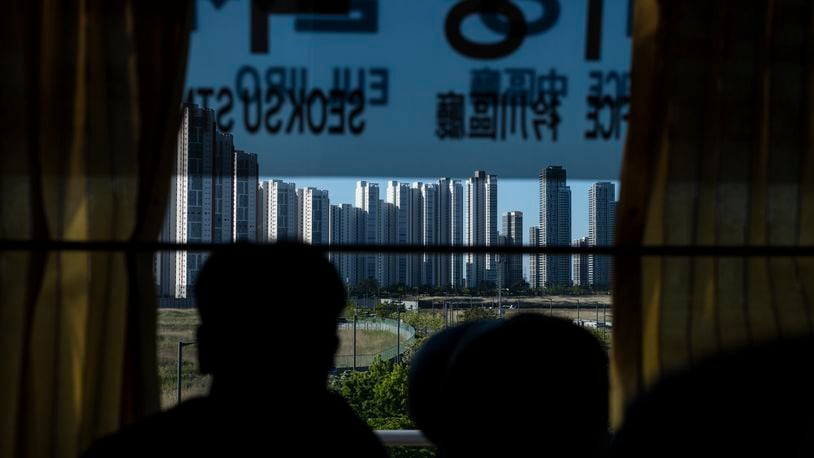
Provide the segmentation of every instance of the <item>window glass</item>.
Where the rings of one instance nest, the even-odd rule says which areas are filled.
[[[480,0],[408,2],[353,0],[347,12],[324,9],[344,2],[318,2],[317,10],[281,10],[269,2],[197,1],[195,29],[192,36],[184,101],[213,111],[194,116],[192,120],[210,120],[217,131],[232,135],[234,147],[257,155],[260,176],[402,176],[464,177],[475,170],[486,170],[503,178],[535,178],[544,165],[563,165],[574,179],[615,179],[618,173],[628,112],[631,15],[632,2],[625,0],[515,0],[503,2],[497,13],[483,12]],[[215,133],[202,121],[193,128],[193,141],[208,141]]]
[[[485,246],[496,249],[488,253],[368,253],[329,251],[328,256],[346,287],[348,305],[337,323],[340,342],[329,384],[342,392],[343,372],[362,372],[377,364],[390,365],[380,373],[394,373],[434,332],[472,319],[502,319],[524,312],[558,316],[589,329],[610,352],[612,263],[607,257],[587,255],[500,254],[500,247],[556,245],[582,247],[611,245],[619,190],[618,179],[628,112],[631,2],[624,0],[516,0],[504,2],[498,14],[481,12],[476,1],[387,2],[383,0],[351,0],[349,12],[268,10],[258,2],[197,1],[192,35],[174,184],[167,212],[163,240],[226,243],[245,240],[260,243],[294,240],[316,245],[376,244],[444,247]],[[160,297],[159,344],[164,408],[174,405],[178,379],[170,356],[180,342],[188,343],[182,367],[182,398],[206,392],[209,381],[194,372],[194,279],[204,259],[188,252],[156,254],[156,288]],[[364,419],[375,428],[414,428],[404,411],[384,422],[369,411]],[[406,378],[388,388],[404,395]],[[288,308],[295,317],[306,301]]]

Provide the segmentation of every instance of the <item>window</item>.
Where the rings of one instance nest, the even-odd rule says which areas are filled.
[[[414,345],[440,329],[472,319],[507,317],[524,311],[563,317],[591,330],[609,350],[612,327],[610,260],[601,256],[533,253],[540,246],[574,247],[575,251],[613,245],[612,229],[629,90],[627,4],[606,9],[607,28],[589,50],[561,45],[585,41],[574,32],[583,29],[590,4],[557,2],[562,11],[530,8],[534,2],[511,2],[528,18],[539,18],[520,47],[502,51],[499,59],[484,58],[488,41],[506,27],[486,18],[455,25],[451,4],[405,5],[354,12],[359,20],[331,22],[296,15],[271,19],[271,41],[250,31],[266,48],[238,49],[232,34],[246,33],[248,7],[229,3],[217,8],[204,2],[197,11],[199,28],[193,33],[184,109],[195,119],[213,119],[212,127],[198,131],[202,142],[212,144],[211,158],[189,163],[196,189],[203,189],[219,158],[229,158],[231,174],[213,191],[215,209],[202,226],[229,227],[225,241],[248,240],[262,242],[293,240],[322,245],[413,246],[414,252],[396,254],[329,250],[328,256],[346,285],[350,305],[339,328],[341,344],[336,356],[336,372],[369,367],[376,356],[397,361]],[[175,329],[175,320],[186,320],[178,311],[161,310],[161,329]],[[188,373],[189,395],[202,392],[206,383]],[[444,20],[463,31],[463,42],[450,41]],[[284,94],[302,87],[306,98],[301,106]],[[188,297],[161,297],[167,303],[192,305]],[[390,15],[413,28],[383,30],[394,22]],[[194,321],[187,320],[183,339],[193,339]],[[408,29],[428,31],[417,36],[392,38]],[[216,232],[201,231],[199,240],[213,243]],[[235,95],[242,90],[259,95],[243,101]],[[474,254],[462,251],[467,245],[486,248]],[[366,55],[365,64],[350,64],[356,55]],[[206,93],[222,93],[223,99],[202,98]],[[174,402],[169,384],[163,399]],[[183,196],[177,196],[177,208],[183,213]],[[188,205],[204,205],[192,195]],[[215,141],[228,135],[232,142]]]
[[[82,28],[81,38],[52,36],[54,43],[25,35],[30,28],[10,27],[8,33],[42,45],[24,48],[15,71],[3,102],[15,115],[7,136],[34,159],[1,164],[1,195],[17,198],[4,211],[28,210],[5,220],[3,251],[154,250],[154,283],[159,299],[161,371],[165,407],[178,400],[172,390],[204,392],[207,384],[181,364],[182,378],[174,378],[172,348],[194,342],[194,289],[210,244],[296,240],[321,247],[345,284],[349,303],[338,329],[341,341],[334,370],[369,368],[376,356],[398,363],[438,329],[478,317],[505,318],[524,311],[563,317],[591,330],[609,351],[613,320],[611,293],[638,307],[630,354],[616,352],[617,360],[635,360],[627,380],[633,385],[695,362],[695,357],[753,339],[807,330],[811,283],[797,256],[811,254],[807,213],[811,181],[805,121],[811,109],[805,83],[810,69],[805,59],[787,59],[811,54],[800,25],[775,27],[774,23],[812,17],[806,2],[776,2],[766,11],[738,4],[719,7],[745,9],[749,14],[714,14],[726,27],[680,2],[664,4],[659,40],[636,50],[658,50],[660,70],[637,75],[639,104],[647,109],[630,110],[632,1],[506,0],[497,11],[482,11],[479,1],[386,3],[382,0],[353,1],[347,12],[267,10],[268,2],[197,2],[187,63],[166,51],[184,46],[161,39],[162,47],[145,56],[141,45],[120,48],[126,40],[99,40],[99,34],[142,19],[138,14],[109,28]],[[54,280],[68,294],[93,286],[100,271],[138,298],[138,276],[100,255],[89,262],[36,262],[3,272],[9,290]],[[164,143],[170,114],[179,103],[184,122],[169,134],[176,143],[173,158],[152,156]],[[65,93],[39,71],[85,74]],[[173,81],[183,67],[188,70],[181,100],[157,100],[182,89],[152,78],[160,74]],[[728,328],[708,317],[720,309],[748,323]],[[627,139],[624,209],[619,208],[621,152]],[[4,300],[43,300],[38,291],[19,289]],[[155,210],[166,212],[158,245],[150,241],[158,227]],[[638,282],[610,291],[623,275]],[[65,43],[77,45],[75,57],[58,48]],[[101,41],[110,44],[90,53],[86,47]],[[117,327],[110,335],[138,336]],[[28,17],[21,24],[50,23]],[[63,431],[49,431],[48,437],[66,437]],[[87,10],[91,23],[105,22]],[[738,307],[721,308],[733,297]],[[81,404],[103,406],[97,398]]]

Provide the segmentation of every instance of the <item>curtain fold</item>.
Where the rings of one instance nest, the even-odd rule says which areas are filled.
[[[765,0],[754,2],[636,0],[634,26],[631,115],[623,165],[616,243],[622,245],[812,246],[814,189],[814,73],[812,65],[814,46],[814,3],[803,0]],[[708,356],[773,339],[808,334],[814,330],[814,268],[814,261],[805,257],[675,257],[617,258],[614,291],[615,316],[612,408],[615,425],[619,425],[626,404],[666,374],[687,369]]]
[[[3,105],[0,109],[0,238],[38,240],[156,240],[159,231],[171,175],[189,35],[192,2],[78,0],[74,1],[10,2],[0,20],[0,56],[4,70],[0,76]],[[0,252],[0,392],[0,456],[75,456],[97,438],[159,408],[155,346],[155,300],[150,254],[101,252],[6,252]]]

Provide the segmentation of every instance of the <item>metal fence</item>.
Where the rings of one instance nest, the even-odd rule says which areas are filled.
[[[415,330],[413,326],[404,323],[396,320],[383,318],[366,318],[365,320],[356,320],[356,331],[386,331],[392,333],[395,339],[398,329],[398,341],[380,352],[372,354],[344,354],[335,356],[335,368],[339,369],[352,368],[362,368],[369,367],[377,356],[386,361],[396,360],[398,355],[402,354],[415,344]],[[353,322],[338,323],[338,329],[352,330],[354,325]]]

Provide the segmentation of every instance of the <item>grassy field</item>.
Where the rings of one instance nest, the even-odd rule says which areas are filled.
[[[596,320],[601,321],[613,322],[613,312],[611,307],[605,309],[601,308],[598,309],[592,305],[583,308],[559,308],[555,306],[550,309],[546,307],[534,308],[510,309],[503,309],[504,317],[511,317],[519,313],[537,313],[549,316],[552,316],[569,320],[574,320],[578,318],[592,321]],[[466,310],[459,310],[455,309],[450,315],[451,324],[457,324],[462,320]]]
[[[613,312],[611,307],[604,308],[602,307],[597,308],[591,304],[587,306],[578,308],[574,307],[563,308],[555,306],[549,309],[548,307],[513,309],[503,309],[503,317],[510,318],[520,313],[535,313],[573,321],[578,318],[583,320],[613,323]],[[589,331],[593,332],[606,348],[611,349],[612,330],[587,327]],[[455,310],[450,315],[450,325],[460,324],[465,318],[466,310]],[[489,310],[494,314],[496,309]]]
[[[537,296],[505,296],[501,299],[503,304],[512,304],[519,303],[522,308],[547,308],[550,304],[555,308],[575,307],[578,301],[582,304],[592,304],[596,303],[610,305],[612,297],[608,294],[596,294],[594,295],[566,296],[553,295]],[[458,296],[418,296],[416,299],[436,302],[439,306],[444,302],[470,303],[474,305],[481,304],[490,304],[496,302],[497,296],[480,297]]]
[[[198,324],[198,316],[196,310],[161,309],[158,315],[158,345],[159,371],[161,387],[161,404],[164,409],[174,406],[177,402],[176,397],[177,346],[179,341],[190,342],[195,341],[195,330]],[[211,379],[198,374],[197,350],[195,345],[184,346],[184,363],[182,373],[182,399],[203,395],[208,392]],[[357,355],[373,355],[396,345],[394,333],[380,330],[367,330],[357,329]],[[555,306],[550,310],[544,307],[523,309],[522,311],[552,315],[572,320],[577,318],[577,310],[573,308],[559,308]],[[337,355],[353,355],[353,333],[351,329],[343,329],[339,331],[340,345]],[[579,310],[580,319],[596,320],[596,309],[590,306]],[[452,325],[459,320],[463,311],[455,310],[454,316],[450,316]],[[612,312],[609,307],[605,312],[605,319],[612,322]],[[505,316],[509,317],[515,314],[518,310],[506,310]],[[599,320],[603,321],[603,310],[599,308]]]
[[[179,341],[190,342],[195,341],[195,330],[199,322],[197,312],[193,310],[161,309],[158,314],[158,344],[159,372],[161,387],[161,404],[163,409],[170,408],[176,404],[176,391],[177,349]],[[184,361],[182,372],[182,400],[208,393],[211,379],[198,374],[197,351],[195,344],[183,348]],[[369,331],[357,329],[357,355],[373,355],[396,345],[395,334],[387,331]],[[353,355],[353,331],[344,329],[339,332],[340,343],[337,355]]]
[[[373,331],[357,330],[356,342],[357,348],[357,354],[362,355],[376,354],[390,347],[396,346],[396,337],[394,332],[379,330]],[[340,345],[336,355],[353,355],[353,331],[350,329],[343,329],[339,331]]]
[[[528,313],[538,313],[571,320],[579,318],[585,320],[593,320],[612,322],[613,320],[612,308],[603,309],[601,307],[597,309],[592,303],[588,306],[582,307],[578,310],[575,308],[558,308],[554,307],[550,310],[544,307],[538,308],[526,308],[519,310],[508,310],[506,316],[510,317],[519,312]]]
[[[604,321],[609,322],[613,321],[612,309],[608,308],[604,310],[601,308],[598,309],[590,307],[578,310],[570,308],[566,309],[561,309],[553,308],[551,309],[543,308],[515,310],[508,310],[505,317],[510,317],[517,313],[538,313],[548,316],[552,316],[569,320],[574,320],[578,318],[584,320],[603,322]],[[604,344],[607,350],[612,348],[612,331],[603,329],[592,328],[588,327],[587,329],[593,333]]]
[[[161,387],[161,402],[162,410],[176,405],[176,395],[177,348],[179,341],[190,342],[195,341],[195,330],[198,324],[198,316],[196,310],[181,310],[161,309],[158,314],[158,348],[159,372]],[[205,377],[199,374],[197,362],[197,350],[194,344],[183,348],[184,361],[182,372],[182,399],[203,395],[208,391],[211,377]]]

